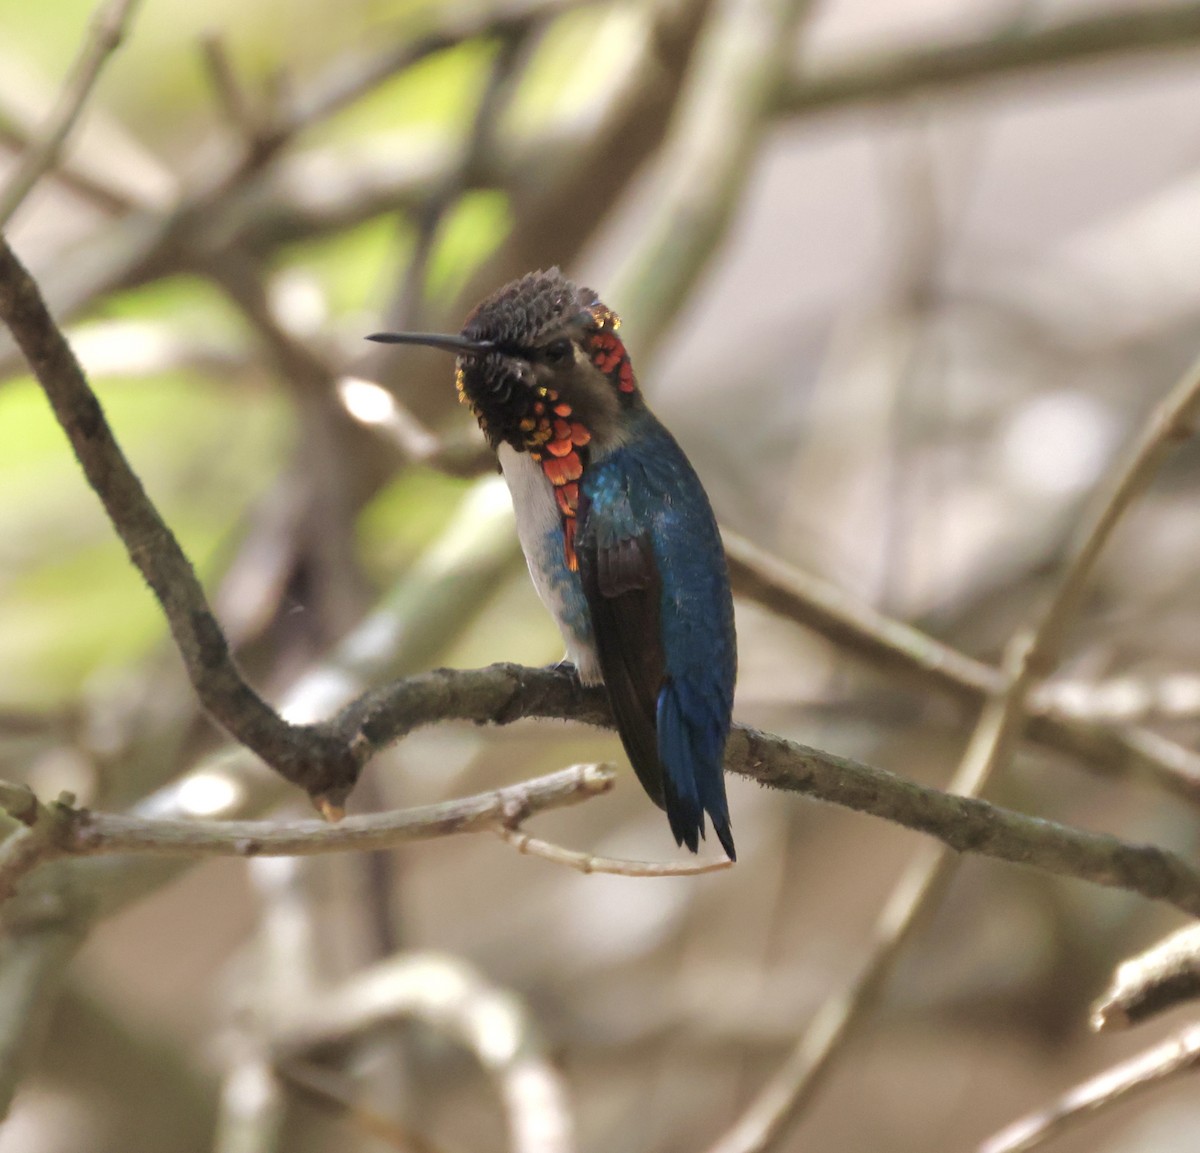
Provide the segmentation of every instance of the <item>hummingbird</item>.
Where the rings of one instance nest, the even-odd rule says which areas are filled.
[[[734,614],[724,551],[709,499],[683,450],[646,405],[619,332],[621,320],[590,288],[578,287],[555,269],[530,273],[497,290],[470,313],[460,334],[375,333],[368,340],[439,347],[456,355],[456,387],[496,454],[514,504],[517,531],[534,586],[562,632],[568,660],[584,684],[604,682],[623,747],[647,795],[665,812],[676,842],[696,852],[708,818],[729,859],[736,860],[724,782],[723,757],[731,720],[736,668]]]

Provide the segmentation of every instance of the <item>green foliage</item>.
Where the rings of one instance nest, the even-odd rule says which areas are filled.
[[[453,478],[431,469],[411,468],[399,473],[392,482],[382,489],[360,514],[357,527],[362,559],[368,575],[382,586],[416,559],[417,555],[436,539],[467,493],[471,482]]]
[[[301,269],[305,274],[317,277],[321,285],[329,312],[338,316],[353,313],[378,312],[391,287],[392,271],[412,247],[413,230],[406,221],[386,217],[373,220],[359,227],[325,239],[293,247],[287,253],[285,265]]]
[[[154,281],[150,284],[104,298],[99,309],[106,318],[139,321],[158,321],[170,325],[173,334],[218,340],[229,345],[244,331],[244,321],[233,309],[223,295],[211,283],[192,276],[173,276]]]
[[[498,246],[509,227],[508,200],[504,194],[494,191],[480,191],[462,196],[444,222],[430,265],[428,279],[430,295],[434,297],[451,297],[466,284],[472,271]]]
[[[332,138],[356,138],[371,134],[421,131],[461,133],[470,122],[486,83],[488,66],[495,53],[493,46],[479,42],[468,42],[432,55],[376,89],[309,134],[307,139],[315,143],[326,143]],[[405,38],[418,38],[428,23],[424,19],[414,18],[399,25]],[[391,42],[394,38],[390,29],[387,39],[377,43]]]
[[[331,6],[323,0],[211,0],[202,6],[177,0],[143,0],[132,35],[120,51],[119,62],[104,78],[93,102],[135,131],[143,143],[166,153],[190,154],[195,142],[189,127],[201,123],[214,126],[220,115],[201,51],[201,40],[219,29],[222,46],[252,102],[267,102],[281,84],[292,87],[313,75],[336,54],[358,50],[367,56],[384,44],[420,37],[443,5],[409,0],[356,0]],[[372,95],[333,124],[335,133],[424,125],[440,128],[457,126],[477,96],[491,48],[472,44],[438,55]],[[0,28],[4,28],[4,65],[19,59],[28,81],[50,96],[70,67],[95,7],[93,0],[52,0],[46,3],[0,0]]]
[[[556,118],[594,103],[597,90],[603,88],[607,78],[627,61],[638,31],[645,21],[645,11],[632,6],[601,7],[597,6],[567,13],[553,23],[541,40],[514,99],[509,119],[520,128],[542,130]]]
[[[38,387],[29,379],[17,379],[0,387],[0,634],[4,639],[4,660],[0,665],[0,700],[39,704],[72,696],[94,673],[139,659],[166,632],[162,614],[127,557],[84,478]],[[181,372],[136,379],[96,381],[97,390],[122,445],[203,578],[209,572],[245,508],[277,471],[289,433],[288,414],[269,392],[239,386],[215,387],[212,380]]]

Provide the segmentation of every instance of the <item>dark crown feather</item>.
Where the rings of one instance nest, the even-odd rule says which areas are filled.
[[[597,302],[598,298],[592,290],[578,287],[564,277],[557,267],[548,270],[532,272],[502,287],[475,307],[467,318],[461,333],[470,340],[494,342],[501,350],[517,353],[527,349],[542,334],[570,320]]]

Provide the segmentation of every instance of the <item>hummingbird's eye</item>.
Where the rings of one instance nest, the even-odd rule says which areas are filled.
[[[559,366],[570,361],[573,357],[573,350],[571,341],[565,338],[553,341],[543,347],[541,351],[541,356],[544,362],[552,367]]]

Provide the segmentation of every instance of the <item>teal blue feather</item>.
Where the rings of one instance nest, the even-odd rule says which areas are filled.
[[[732,602],[722,546],[711,507],[694,471],[676,442],[647,409],[641,408],[624,443],[588,467],[581,482],[580,515],[576,543],[583,589],[591,613],[594,639],[625,748],[648,794],[666,810],[675,839],[695,851],[704,834],[706,813],[730,859],[735,858],[723,773],[724,750],[730,727],[736,669],[736,648]]]

